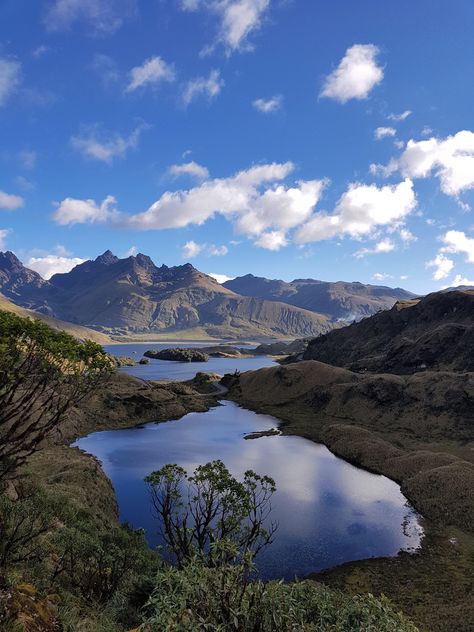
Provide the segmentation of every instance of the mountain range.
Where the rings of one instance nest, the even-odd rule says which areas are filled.
[[[383,286],[367,285],[357,282],[327,282],[311,279],[296,279],[290,282],[279,280],[273,280],[248,274],[228,281],[224,283],[225,287],[237,293],[258,298],[283,302],[294,306],[324,314],[333,319],[348,321],[358,320],[363,317],[371,315],[381,310],[390,309],[396,301],[411,298],[416,296],[403,289]]]
[[[356,283],[328,283],[309,279],[290,282],[272,281],[249,275],[221,284],[188,263],[180,266],[156,266],[148,256],[141,254],[121,259],[108,250],[94,260],[85,261],[67,273],[56,274],[47,281],[34,271],[26,268],[12,252],[0,253],[0,292],[13,303],[55,318],[92,328],[114,336],[136,336],[179,332],[180,336],[228,338],[256,338],[311,337],[326,333],[343,321],[357,319],[391,307],[396,301],[414,296],[404,290]]]

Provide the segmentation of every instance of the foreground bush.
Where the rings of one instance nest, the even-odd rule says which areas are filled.
[[[144,632],[166,631],[171,632],[347,632],[416,632],[417,628],[393,609],[385,598],[378,600],[371,595],[355,596],[332,590],[310,581],[287,584],[274,581],[267,583],[259,581],[247,582],[247,569],[244,565],[210,568],[201,561],[195,560],[180,569],[169,567],[159,571],[154,590],[147,606],[148,615],[140,630]]]
[[[43,322],[0,311],[0,485],[8,478],[14,477],[15,473],[52,433],[57,430],[66,413],[94,388],[111,367],[110,359],[100,346],[90,341],[82,342],[63,332],[53,330]]]

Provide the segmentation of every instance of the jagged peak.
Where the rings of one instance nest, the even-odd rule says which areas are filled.
[[[95,260],[96,263],[99,263],[107,265],[115,263],[119,261],[119,258],[113,254],[111,250],[107,249],[103,254],[98,256]]]
[[[138,253],[135,257],[132,257],[137,263],[143,267],[151,267],[155,268],[156,267],[153,261],[149,256],[142,253]]]
[[[11,251],[6,251],[4,252],[0,252],[0,259],[7,261],[12,264],[16,264],[23,265],[16,255]]]

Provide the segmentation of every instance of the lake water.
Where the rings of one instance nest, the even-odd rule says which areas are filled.
[[[216,373],[220,375],[227,373],[232,373],[236,370],[242,372],[271,366],[275,363],[270,357],[261,355],[253,357],[233,358],[209,358],[209,362],[178,362],[149,359],[149,364],[122,368],[122,370],[136,377],[148,380],[167,380],[182,381],[191,379],[200,371]],[[213,343],[186,343],[172,344],[168,343],[126,344],[110,345],[104,347],[106,351],[116,356],[126,356],[139,360],[147,350],[156,349],[163,349],[173,347],[196,347],[211,346]],[[239,347],[239,344],[233,346]]]
[[[272,519],[279,523],[274,542],[256,558],[261,577],[290,579],[345,562],[376,556],[391,556],[402,550],[410,550],[419,546],[422,530],[416,513],[407,503],[397,484],[383,476],[375,475],[355,467],[336,457],[325,447],[302,438],[289,436],[264,437],[245,441],[242,436],[251,432],[277,427],[277,419],[240,408],[232,402],[224,401],[222,405],[204,413],[190,413],[180,420],[129,429],[94,433],[77,441],[75,445],[99,458],[116,491],[121,519],[138,528],[145,528],[148,542],[153,546],[160,545],[159,528],[151,512],[147,487],[143,481],[146,475],[167,463],[178,463],[190,473],[196,466],[220,458],[234,475],[241,476],[246,469],[273,476],[278,489],[272,501]]]

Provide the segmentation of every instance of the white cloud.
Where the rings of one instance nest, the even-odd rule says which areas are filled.
[[[24,199],[20,196],[8,194],[0,190],[0,210],[12,211],[16,210],[24,205]]]
[[[23,167],[28,170],[31,170],[35,168],[37,157],[37,152],[30,150],[25,150],[18,153],[18,158]]]
[[[237,233],[244,234],[252,238],[265,247],[277,242],[277,236],[265,236],[261,241],[257,240],[264,233],[280,232],[285,233],[289,230],[298,226],[309,218],[327,183],[325,180],[307,181],[298,181],[292,187],[277,183],[289,175],[295,169],[292,163],[273,163],[252,167],[227,178],[208,180],[188,190],[166,192],[145,212],[130,216],[123,215],[117,219],[117,223],[123,226],[143,230],[178,228],[194,224],[201,225],[218,214],[222,215],[232,222]],[[282,245],[287,242],[280,237],[278,241]]]
[[[385,273],[374,273],[372,277],[372,279],[380,282],[393,278],[392,275]]]
[[[439,252],[434,259],[427,262],[426,267],[431,267],[435,268],[433,275],[433,280],[440,280],[446,278],[454,267],[454,262]]]
[[[398,114],[392,113],[387,116],[387,119],[395,122],[399,122],[403,121],[407,118],[412,114],[412,110],[406,110],[403,112]]]
[[[470,238],[463,231],[449,230],[442,238],[442,240],[445,245],[441,251],[443,252],[455,254],[466,254],[466,261],[470,263],[474,263],[474,238]]]
[[[11,232],[9,229],[0,229],[0,250],[5,250],[6,248],[8,234]]]
[[[223,245],[221,246],[212,245],[208,246],[207,251],[210,256],[224,256],[228,254],[228,250],[227,246]]]
[[[276,111],[280,109],[282,104],[283,99],[282,95],[276,95],[268,99],[259,98],[253,101],[252,104],[254,108],[263,113],[271,113]]]
[[[56,254],[51,254],[41,257],[30,257],[26,263],[26,267],[36,271],[45,279],[50,279],[54,274],[61,273],[66,273],[73,269],[77,265],[82,263],[86,260],[76,257],[72,257],[60,256]]]
[[[399,161],[399,168],[404,176],[412,178],[426,178],[433,174],[439,178],[441,190],[446,194],[452,196],[457,196],[462,192],[474,188],[474,133],[466,129],[444,139],[431,138],[427,140],[419,141],[410,140]]]
[[[127,258],[132,256],[136,256],[138,252],[138,248],[136,246],[132,246],[124,253],[123,258]]]
[[[43,56],[50,51],[49,47],[45,45],[41,45],[32,51],[32,56],[37,59]]]
[[[379,164],[373,163],[369,165],[369,171],[372,175],[387,178],[398,170],[398,163],[394,158],[386,165]]]
[[[364,45],[359,44],[348,48],[338,67],[327,77],[319,96],[335,99],[341,103],[345,103],[352,99],[366,99],[373,88],[382,81],[384,74],[383,70],[377,63],[378,48],[372,44]]]
[[[284,232],[282,231],[270,231],[268,232],[262,233],[260,237],[256,240],[255,244],[265,249],[273,251],[277,251],[284,247],[288,245],[288,241]]]
[[[209,245],[204,243],[202,244],[197,243],[192,240],[187,242],[186,242],[182,248],[182,257],[185,259],[190,259],[195,257],[201,254],[205,254],[208,256],[224,256],[228,254],[228,249],[225,245],[221,246],[217,246],[213,244]]]
[[[124,18],[131,14],[135,8],[135,0],[53,0],[45,17],[45,22],[46,28],[50,31],[61,31],[69,29],[75,21],[87,21],[97,33],[111,33],[117,30],[122,25]]]
[[[416,198],[411,180],[407,179],[396,185],[380,187],[355,183],[350,185],[348,189],[340,198],[333,213],[320,212],[313,215],[296,233],[296,242],[303,243],[328,239],[335,237],[347,235],[354,238],[359,238],[370,234],[376,227],[393,225],[409,215],[416,206]]]
[[[210,100],[214,99],[220,92],[223,86],[225,85],[223,80],[221,79],[219,70],[212,70],[207,78],[202,76],[196,78],[188,82],[184,87],[182,97],[183,103],[187,106],[194,100],[200,97],[204,97]]]
[[[15,91],[19,85],[21,77],[21,64],[16,61],[4,58],[0,58],[0,106],[3,106]]]
[[[396,130],[392,127],[377,127],[374,133],[374,136],[376,140],[381,140],[387,137],[394,137],[396,134]]]
[[[234,279],[236,277],[230,277],[224,274],[222,274],[210,272],[211,273],[207,273],[207,275],[213,278],[220,284],[222,284],[226,282]]]
[[[241,50],[247,50],[251,49],[247,41],[250,35],[260,28],[265,14],[270,5],[270,0],[181,0],[181,9],[188,11],[206,10],[217,15],[220,23],[216,41],[224,46],[228,54]],[[215,46],[211,46],[206,51],[211,51]]]
[[[181,164],[177,164],[170,166],[169,171],[170,175],[174,177],[178,177],[182,175],[187,175],[195,178],[199,180],[203,180],[209,178],[209,172],[207,168],[193,161],[187,163]]]
[[[67,198],[58,204],[56,209],[52,216],[55,222],[61,225],[69,225],[87,223],[103,223],[111,219],[117,215],[115,207],[116,201],[113,196],[107,196],[99,206],[93,199],[82,200],[71,198]]]
[[[71,143],[72,147],[82,154],[84,157],[101,161],[111,165],[115,157],[124,158],[129,149],[136,149],[138,145],[141,133],[150,126],[143,124],[135,128],[128,137],[124,137],[116,133],[103,132],[96,126],[84,127],[80,134],[71,138]]]
[[[362,258],[366,256],[371,254],[375,254],[388,253],[394,251],[396,248],[395,244],[389,238],[385,238],[379,242],[372,248],[363,248],[354,253],[355,258]]]
[[[182,257],[185,259],[190,259],[195,257],[201,253],[203,249],[204,245],[195,242],[191,240],[185,243],[182,249]]]
[[[156,86],[163,82],[172,82],[175,78],[175,73],[173,67],[166,62],[159,56],[148,58],[141,66],[133,67],[129,74],[130,80],[125,92],[131,92],[146,86]]]
[[[451,283],[451,287],[466,286],[474,286],[474,280],[469,280],[468,278],[461,276],[463,275],[457,274]]]

